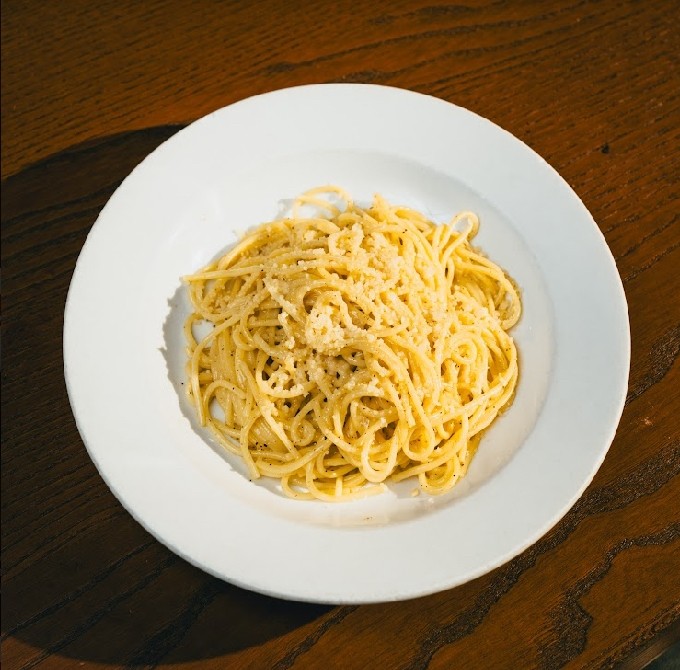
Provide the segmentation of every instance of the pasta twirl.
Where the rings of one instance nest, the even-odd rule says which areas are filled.
[[[348,194],[335,187],[319,187],[297,198],[292,217],[265,223],[246,236],[229,252],[197,273],[186,277],[194,310],[184,325],[188,346],[189,392],[199,417],[225,448],[243,457],[252,477],[279,477],[284,492],[293,498],[343,500],[381,492],[386,482],[415,477],[424,492],[436,494],[449,490],[465,473],[482,432],[512,400],[518,376],[517,350],[509,331],[522,312],[518,292],[507,274],[470,245],[480,225],[473,212],[459,213],[449,225],[436,225],[412,209],[392,205],[378,195],[366,210],[353,203]],[[195,337],[198,322],[212,323],[212,330],[202,338]],[[314,215],[302,215],[312,205]]]

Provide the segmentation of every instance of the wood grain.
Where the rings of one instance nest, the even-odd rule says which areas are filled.
[[[93,667],[272,668],[639,668],[680,639],[680,409],[679,190],[680,88],[677,67],[680,51],[674,2],[449,2],[405,0],[364,5],[347,2],[98,2],[41,3],[2,0],[2,250],[3,277],[2,462],[2,665],[8,669]],[[63,378],[62,333],[64,301],[77,256],[103,204],[136,163],[189,120],[246,96],[285,86],[326,81],[380,82],[436,95],[487,116],[529,144],[558,170],[588,206],[615,256],[629,303],[632,344],[630,385],[622,421],[607,458],[590,487],[560,523],[524,553],[489,574],[453,590],[401,603],[337,607],[285,602],[244,591],[194,569],[155,541],[117,503],[89,460],[71,414]]]

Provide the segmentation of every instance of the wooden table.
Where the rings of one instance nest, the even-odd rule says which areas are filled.
[[[394,0],[390,2],[175,2],[116,0],[53,2],[2,0],[2,253],[3,273],[2,468],[2,662],[6,670],[35,668],[192,667],[200,668],[641,668],[680,637],[680,384],[678,354],[680,349],[679,100],[677,4],[670,0],[591,2],[572,0],[448,4],[443,0]],[[536,544],[506,565],[454,590],[402,603],[334,607],[281,601],[239,589],[194,569],[148,535],[115,500],[88,457],[70,411],[62,373],[62,316],[67,289],[79,251],[102,206],[135,163],[189,121],[245,97],[285,86],[321,82],[364,82],[388,84],[439,96],[490,118],[534,148],[564,176],[592,212],[616,258],[629,303],[632,338],[631,388],[616,439],[592,484],[566,517]]]

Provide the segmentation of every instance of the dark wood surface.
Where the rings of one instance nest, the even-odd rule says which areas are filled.
[[[680,374],[679,75],[678,6],[674,1],[624,2],[473,2],[452,5],[438,0],[360,2],[42,2],[2,0],[2,664],[7,670],[134,667],[197,668],[641,668],[680,638]],[[589,207],[615,256],[629,302],[632,342],[631,382],[622,421],[607,458],[590,487],[561,522],[526,552],[493,572],[453,590],[401,603],[335,607],[285,602],[245,591],[201,573],[157,543],[118,504],[90,462],[71,415],[63,378],[62,335],[64,301],[78,253],[102,206],[123,178],[148,153],[187,122],[242,97],[290,85],[333,81],[384,83],[440,96],[494,120],[535,149],[562,174]]]

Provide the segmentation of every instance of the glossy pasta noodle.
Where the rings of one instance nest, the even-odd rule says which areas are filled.
[[[471,245],[480,223],[472,212],[459,213],[448,225],[436,225],[412,209],[392,205],[378,195],[366,210],[353,203],[349,195],[337,187],[319,187],[297,198],[291,216],[261,225],[247,235],[227,254],[186,279],[194,311],[184,324],[188,347],[189,394],[201,421],[225,448],[243,458],[253,479],[263,476],[279,478],[284,492],[293,498],[337,501],[384,491],[386,482],[416,477],[421,489],[430,495],[448,491],[465,473],[482,432],[512,400],[518,376],[517,349],[508,331],[521,316],[520,298],[512,279]],[[207,335],[197,337],[201,321],[212,325]]]

